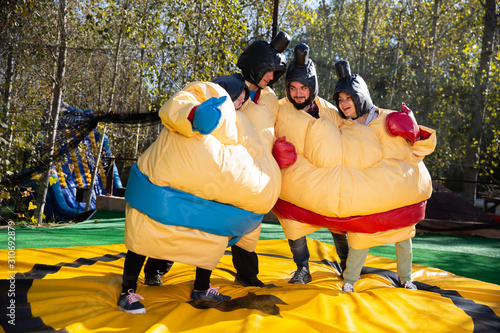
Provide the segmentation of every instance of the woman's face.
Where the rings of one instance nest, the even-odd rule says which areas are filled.
[[[352,99],[351,95],[348,94],[340,91],[339,96],[339,107],[346,117],[355,118],[357,117],[356,111],[353,99]]]
[[[245,98],[245,91],[243,91],[238,98],[234,101],[233,100],[233,104],[236,110],[237,110],[241,107],[244,102]]]

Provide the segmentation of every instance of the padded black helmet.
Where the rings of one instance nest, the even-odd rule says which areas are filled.
[[[353,99],[356,111],[357,118],[362,116],[369,111],[374,106],[367,86],[362,77],[357,74],[351,74],[349,62],[344,60],[339,60],[335,65],[338,80],[335,85],[333,96],[333,100],[338,109],[339,112],[343,118],[347,118],[340,109],[339,104],[339,93],[342,92],[349,94]]]
[[[297,109],[302,109],[313,102],[318,94],[318,82],[315,67],[313,61],[309,57],[309,49],[308,45],[301,43],[294,48],[294,58],[288,67],[286,71],[285,83],[287,98]],[[297,81],[309,87],[310,95],[307,100],[299,105],[290,97],[290,83],[293,81]]]
[[[224,88],[231,98],[233,102],[238,99],[242,92],[245,92],[245,98],[244,103],[249,97],[249,90],[242,75],[238,73],[237,74],[222,76],[215,79],[212,82],[217,84]]]
[[[286,70],[286,59],[283,52],[290,42],[290,36],[284,32],[279,32],[274,39],[270,43],[266,41],[256,41],[246,48],[244,52],[240,56],[237,62],[238,69],[240,68],[245,79],[251,83],[257,85],[268,71],[274,71],[274,78],[268,83],[271,85],[278,81],[278,80]]]

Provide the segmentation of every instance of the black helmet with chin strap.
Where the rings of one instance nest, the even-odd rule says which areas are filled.
[[[309,57],[309,49],[308,45],[301,43],[294,48],[294,60],[291,62],[286,71],[285,83],[287,98],[298,110],[302,109],[313,102],[318,94],[318,84],[315,67],[313,61]],[[304,103],[298,104],[290,97],[290,82],[297,81],[308,87],[310,92],[309,98]]]
[[[338,80],[335,85],[333,96],[333,100],[340,114],[344,119],[346,117],[339,107],[339,93],[342,92],[349,94],[352,98],[355,106],[357,118],[362,116],[369,111],[374,106],[367,86],[362,77],[357,74],[351,74],[349,62],[344,60],[339,60],[335,65]]]
[[[241,74],[237,73],[236,74],[223,76],[216,78],[212,82],[217,84],[224,88],[231,98],[232,102],[236,101],[243,92],[245,93],[245,98],[243,103],[250,97],[249,90]]]
[[[290,36],[284,32],[279,32],[274,39],[270,43],[266,41],[256,41],[249,45],[240,56],[237,62],[237,66],[241,69],[243,75],[246,80],[253,84],[258,85],[266,73],[270,71],[274,71],[274,78],[267,84],[271,85],[278,81],[286,69],[286,58],[283,52],[287,47],[290,42]]]

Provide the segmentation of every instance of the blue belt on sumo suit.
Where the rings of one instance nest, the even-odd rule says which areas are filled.
[[[140,211],[152,219],[162,224],[180,226],[196,229],[217,235],[231,237],[228,246],[236,244],[242,236],[251,232],[259,226],[265,214],[259,214],[232,206],[201,198],[186,192],[175,189],[168,186],[160,186],[153,184],[145,174],[140,171],[135,163],[131,168],[126,187],[125,196],[126,201],[131,207]]]

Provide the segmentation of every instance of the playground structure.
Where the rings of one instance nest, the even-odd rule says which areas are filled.
[[[12,199],[2,202],[1,217],[10,218],[17,214],[18,205],[27,205],[35,202],[38,194],[38,180],[43,173],[50,170],[49,186],[44,209],[44,214],[48,220],[59,221],[72,221],[80,222],[88,219],[95,210],[100,198],[105,198],[104,205],[101,209],[108,209],[108,201],[116,195],[123,195],[123,186],[114,160],[135,160],[114,157],[110,148],[108,137],[99,131],[98,125],[104,123],[111,123],[123,126],[156,126],[160,121],[157,111],[133,113],[106,113],[94,114],[90,109],[82,110],[63,102],[61,106],[55,142],[40,142],[36,156],[31,149],[24,153],[24,168],[18,173],[1,177],[0,186],[22,189],[22,199]],[[24,193],[30,193],[27,197]]]
[[[108,139],[105,135],[100,148],[99,146],[102,135],[96,126],[92,131],[88,133],[78,145],[72,148],[61,147],[65,153],[61,154],[55,163],[55,167],[52,168],[44,213],[48,219],[56,221],[67,221],[74,220],[81,221],[89,218],[96,208],[97,196],[115,194],[118,189],[123,187],[111,152]],[[93,118],[91,110],[81,110],[63,103],[61,114],[61,125],[68,125],[75,124],[83,118]],[[66,126],[60,126],[57,134],[59,142],[70,142],[71,138],[75,135],[73,128]],[[96,169],[94,185],[90,190],[95,167]],[[105,187],[109,180],[113,181],[111,186]],[[100,150],[101,158],[97,158]],[[88,196],[91,195],[90,202]],[[64,141],[65,136],[68,140]]]

